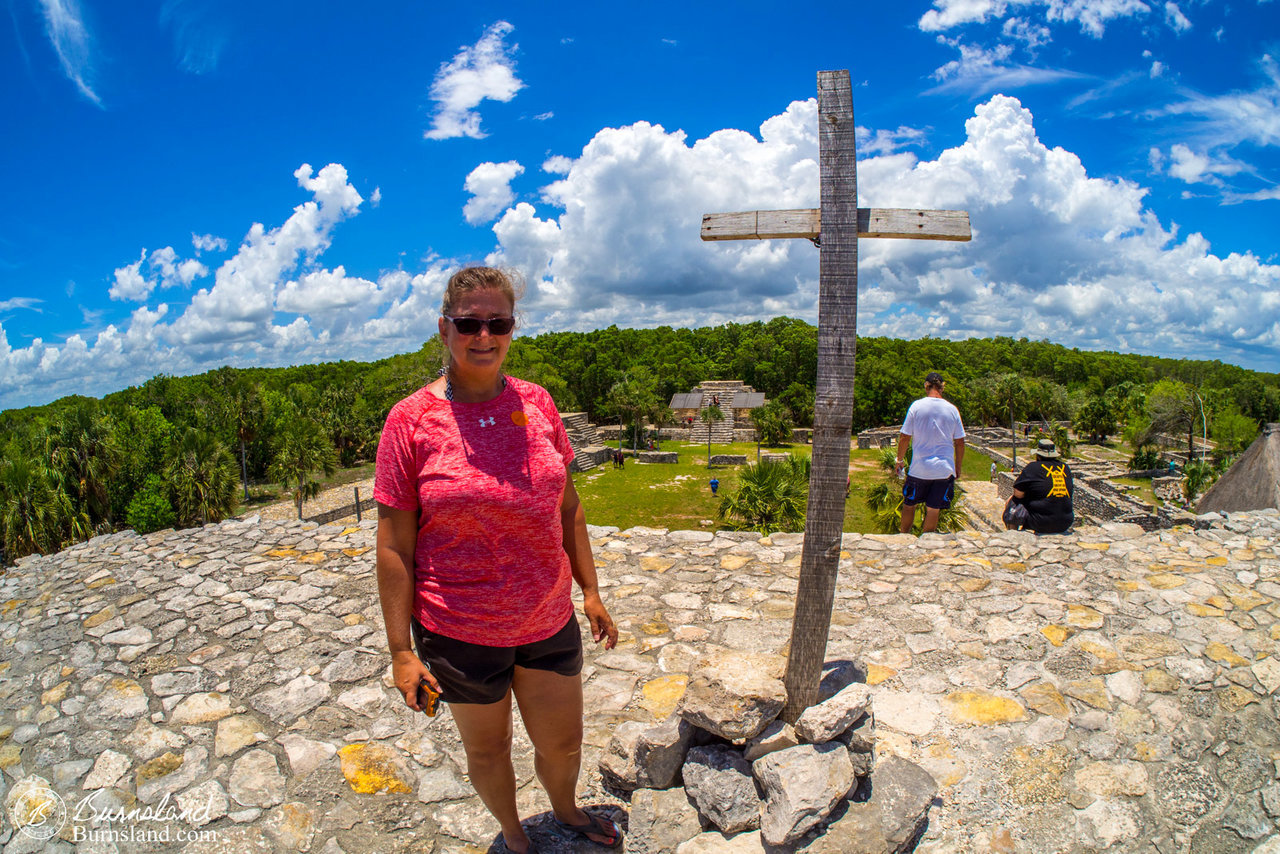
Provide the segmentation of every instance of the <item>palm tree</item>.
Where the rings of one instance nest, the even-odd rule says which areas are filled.
[[[741,472],[736,490],[725,492],[717,511],[717,517],[733,529],[759,531],[765,535],[780,531],[803,531],[808,495],[809,459],[798,460],[790,456],[787,462],[764,461],[749,465]]]
[[[880,467],[885,476],[883,480],[869,489],[865,501],[872,514],[873,525],[877,533],[891,534],[899,533],[902,513],[902,480],[896,476],[896,455],[887,449],[880,457]],[[944,533],[965,530],[970,520],[963,508],[963,497],[958,491],[949,507],[940,512],[937,530]],[[920,534],[923,523],[923,514],[918,514],[913,531]]]
[[[87,517],[90,529],[101,522],[110,522],[110,501],[109,484],[121,467],[122,454],[114,436],[110,418],[96,410],[96,401],[75,406],[60,413],[47,428],[44,435],[45,450],[52,470],[62,489],[75,505],[77,514]]]
[[[724,421],[725,417],[723,413],[719,407],[713,404],[700,411],[700,419],[707,427],[708,468],[710,467],[711,453],[711,429],[713,424]]]
[[[302,508],[304,500],[316,496],[321,488],[319,482],[311,479],[312,473],[319,470],[330,476],[336,468],[336,454],[319,425],[309,419],[305,418],[291,422],[279,437],[274,457],[267,476],[287,489],[295,486],[295,500],[299,519],[302,519]]]
[[[240,451],[241,476],[245,503],[249,501],[247,470],[247,444],[256,437],[264,422],[265,416],[260,387],[256,384],[241,380],[234,383],[229,387],[224,403],[227,419],[239,442]]]
[[[69,529],[78,534],[86,527],[84,518],[76,525],[75,512],[68,496],[57,487],[54,474],[42,463],[19,456],[10,456],[0,463],[0,530],[5,561],[10,561],[28,554],[53,551],[61,545],[64,533]]]
[[[186,522],[199,518],[201,525],[219,521],[229,514],[234,502],[234,487],[237,479],[233,457],[228,449],[212,434],[193,428],[187,428],[173,448],[165,473],[178,500],[178,512]]]

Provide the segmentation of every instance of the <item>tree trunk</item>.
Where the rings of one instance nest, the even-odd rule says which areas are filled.
[[[785,681],[788,698],[780,717],[790,723],[817,700],[828,635],[841,547],[844,510],[844,488],[847,481],[854,395],[857,289],[857,197],[855,131],[849,71],[818,73],[821,203],[820,284],[817,381],[810,490],[798,589]]]
[[[250,498],[248,489],[247,478],[246,445],[242,438],[240,441],[242,472],[242,480],[244,491],[244,500],[247,505]]]

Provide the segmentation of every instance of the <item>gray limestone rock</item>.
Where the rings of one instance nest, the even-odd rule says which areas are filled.
[[[1263,807],[1260,796],[1255,792],[1237,796],[1228,807],[1222,818],[1222,823],[1245,839],[1259,840],[1274,831],[1274,825]]]
[[[214,687],[218,678],[214,674],[201,668],[192,667],[159,674],[152,677],[151,684],[153,693],[162,697],[174,694],[188,694],[211,691]]]
[[[857,782],[847,748],[837,741],[819,745],[805,744],[772,753],[756,761],[751,768],[764,791],[764,807],[760,826],[763,840],[770,845],[783,845],[793,842],[824,820],[849,793]]]
[[[387,666],[384,657],[352,650],[345,650],[337,655],[321,672],[320,676],[324,681],[342,683],[363,681],[380,673]]]
[[[803,711],[795,723],[795,732],[804,743],[819,744],[831,741],[851,727],[866,711],[871,701],[871,689],[864,684],[855,683],[848,686],[832,697]]]
[[[853,725],[838,737],[840,741],[846,744],[851,752],[857,754],[870,754],[875,746],[875,726],[874,715],[869,711],[855,721]]]
[[[635,758],[640,736],[648,727],[641,721],[626,721],[616,727],[599,764],[599,770],[606,784],[615,788],[627,791],[639,788],[638,773],[635,763]]]
[[[85,779],[82,786],[85,790],[102,789],[116,786],[132,766],[132,760],[126,755],[111,750],[107,750],[100,754],[93,766],[92,771]]]
[[[753,738],[748,740],[744,748],[744,758],[750,763],[770,753],[798,745],[800,742],[793,727],[789,724],[776,720],[768,725],[762,732]]]
[[[928,809],[937,793],[937,784],[929,773],[915,764],[896,756],[889,756],[879,762],[871,777],[869,799],[865,802],[849,804],[847,810],[828,826],[825,832],[806,850],[811,854],[899,854],[910,849],[926,822]]]
[[[702,817],[726,833],[733,833],[759,827],[761,802],[750,766],[737,750],[723,745],[711,745],[689,749],[682,771],[688,796],[695,805]]]
[[[697,734],[697,729],[680,716],[673,714],[663,722],[644,731],[638,739],[634,763],[637,770],[637,780],[642,788],[665,789],[678,784],[686,755]]]
[[[117,677],[109,680],[105,688],[85,709],[84,718],[89,725],[111,730],[131,729],[135,720],[148,712],[149,702],[146,693],[140,684],[131,679]]]
[[[283,686],[260,693],[249,700],[251,706],[281,724],[288,724],[315,708],[328,699],[333,691],[327,682],[318,682],[308,675],[300,675]]]
[[[624,854],[673,854],[682,843],[700,834],[702,827],[697,810],[683,789],[677,788],[667,790],[641,789],[634,792],[631,797],[628,828],[625,838]]]
[[[291,772],[296,777],[304,776],[324,764],[336,755],[338,749],[329,743],[310,739],[295,733],[288,733],[279,737],[278,741],[283,746],[290,765]]]
[[[724,649],[715,649],[703,656],[694,667],[677,710],[683,718],[696,726],[728,739],[755,737],[776,718],[786,701],[786,693],[781,677],[785,663],[780,657],[761,653],[745,653]]]
[[[447,760],[431,768],[419,769],[417,799],[423,803],[436,803],[441,801],[454,800],[468,797],[474,794],[474,790],[470,784],[463,780],[461,774],[451,760]]]
[[[1170,766],[1159,774],[1153,789],[1159,809],[1169,820],[1179,825],[1192,825],[1213,808],[1222,794],[1219,786],[1205,769],[1192,765]]]
[[[243,806],[265,808],[284,802],[285,778],[279,771],[275,757],[263,749],[254,749],[242,756],[232,767],[227,790],[234,801]]]
[[[631,790],[641,788],[665,789],[678,784],[687,751],[697,736],[698,730],[678,715],[673,714],[660,724],[648,726],[640,722],[626,722],[618,727],[600,761],[601,774],[609,785],[622,790]]]
[[[179,809],[186,813],[187,819],[193,827],[201,827],[227,815],[228,801],[225,790],[217,780],[207,780],[190,788],[176,797]]]

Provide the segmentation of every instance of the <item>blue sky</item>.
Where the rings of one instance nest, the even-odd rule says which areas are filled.
[[[702,244],[697,229],[703,212],[818,206],[815,72],[850,68],[858,128],[860,205],[968,209],[973,243],[862,242],[858,331],[906,337],[1025,336],[1085,348],[1220,359],[1260,370],[1280,371],[1280,5],[1274,0],[941,0],[893,3],[401,4],[229,3],[212,0],[112,3],[95,0],[8,0],[0,46],[0,153],[8,202],[0,208],[0,407],[41,403],[69,393],[100,395],[161,373],[186,374],[220,367],[374,358],[415,349],[432,333],[444,279],[459,263],[489,261],[519,268],[529,283],[520,308],[524,333],[619,326],[702,325],[787,315],[816,320],[817,252],[806,241]]]

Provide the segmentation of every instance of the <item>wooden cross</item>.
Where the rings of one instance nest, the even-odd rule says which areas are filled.
[[[788,700],[781,717],[791,722],[817,699],[830,624],[841,547],[854,395],[857,287],[857,238],[876,237],[967,241],[971,237],[967,212],[857,208],[855,130],[849,71],[818,72],[820,209],[710,214],[703,216],[702,240],[809,238],[820,247],[820,271],[817,380],[810,489],[801,566],[785,682]]]

